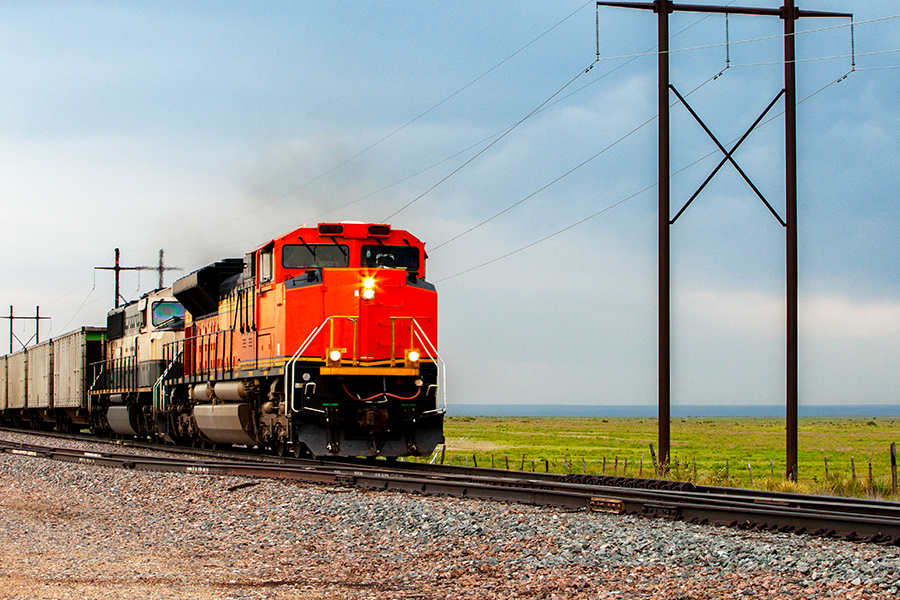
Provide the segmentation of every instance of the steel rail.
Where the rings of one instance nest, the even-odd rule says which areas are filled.
[[[646,487],[625,487],[610,484],[617,478],[593,478],[605,481],[606,485],[573,481],[573,477],[560,475],[402,463],[369,464],[307,460],[293,460],[233,454],[199,458],[178,458],[62,449],[0,441],[0,451],[85,464],[153,471],[177,471],[198,474],[280,479],[371,489],[511,502],[634,515],[765,530],[810,534],[900,546],[900,503],[718,488],[678,484],[683,489],[648,489],[653,480],[620,479],[631,485],[642,484]],[[172,448],[155,446],[156,451],[166,452]]]

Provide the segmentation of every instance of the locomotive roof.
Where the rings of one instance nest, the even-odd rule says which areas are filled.
[[[303,236],[306,243],[318,241],[330,241],[336,238],[351,239],[385,239],[397,236],[402,236],[413,242],[424,243],[406,230],[394,229],[389,224],[367,223],[356,221],[335,222],[321,223],[315,226],[303,226],[278,237],[268,240],[254,248],[251,252],[255,252],[275,242],[292,240],[299,236]]]

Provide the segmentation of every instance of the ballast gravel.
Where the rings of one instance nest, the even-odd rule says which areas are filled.
[[[585,512],[567,512],[537,507],[241,478],[122,470],[0,453],[0,599],[278,599],[287,598],[332,599],[596,599],[609,598],[690,599],[787,598],[896,599],[900,594],[900,548]]]

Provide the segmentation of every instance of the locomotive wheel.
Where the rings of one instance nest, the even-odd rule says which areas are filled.
[[[287,445],[284,441],[279,441],[274,444],[273,450],[275,454],[280,457],[284,457],[288,454],[288,450]]]

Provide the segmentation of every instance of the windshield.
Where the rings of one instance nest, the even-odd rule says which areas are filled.
[[[403,269],[410,271],[419,271],[419,252],[418,248],[409,246],[395,246],[367,245],[362,247],[361,267],[377,267]]]
[[[282,251],[282,266],[287,269],[337,268],[349,267],[349,253],[346,245],[326,244],[306,244],[304,245],[284,245]]]
[[[152,325],[155,327],[168,324],[175,325],[179,320],[183,321],[185,316],[185,309],[180,303],[173,301],[158,301],[153,303],[152,308]]]

